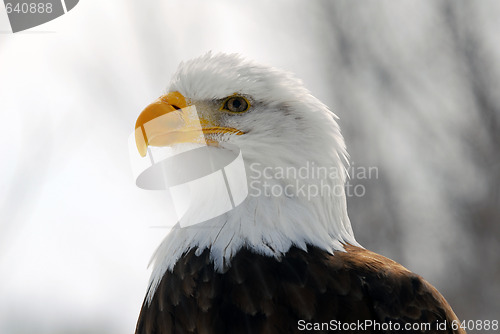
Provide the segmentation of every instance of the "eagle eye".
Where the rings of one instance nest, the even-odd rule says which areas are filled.
[[[250,105],[249,103],[244,97],[240,96],[233,96],[228,98],[224,101],[224,103],[222,109],[223,110],[232,111],[230,112],[241,113],[247,111]]]

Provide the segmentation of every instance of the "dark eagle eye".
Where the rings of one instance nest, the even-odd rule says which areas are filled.
[[[243,97],[239,96],[234,96],[225,100],[224,104],[222,109],[230,111],[239,113],[244,112],[249,108],[249,104],[247,100]]]

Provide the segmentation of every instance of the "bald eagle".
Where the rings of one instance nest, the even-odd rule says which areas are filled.
[[[248,179],[249,194],[242,203],[227,212],[203,222],[184,227],[178,224],[170,231],[155,253],[153,272],[136,328],[136,334],[197,333],[268,333],[334,332],[355,333],[463,333],[456,316],[442,295],[424,279],[391,260],[363,248],[354,237],[347,211],[345,191],[347,152],[335,115],[303,86],[302,82],[289,73],[247,60],[238,55],[208,53],[198,58],[182,63],[173,77],[167,93],[147,107],[137,119],[135,137],[140,155],[145,156],[149,148],[197,143],[200,139],[189,120],[178,123],[156,123],[146,134],[145,125],[163,115],[173,115],[190,106],[196,106],[201,126],[202,139],[219,151],[235,145],[241,150]],[[219,199],[215,195],[211,199],[215,204]]]

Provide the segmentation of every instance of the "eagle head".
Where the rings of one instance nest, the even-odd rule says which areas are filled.
[[[204,142],[221,150],[236,146],[241,150],[248,178],[249,194],[243,203],[232,210],[207,222],[184,228],[175,225],[156,252],[153,285],[188,249],[195,248],[200,252],[208,248],[217,269],[221,271],[230,264],[231,256],[244,246],[258,253],[279,257],[292,246],[305,248],[309,243],[331,252],[342,249],[344,241],[356,245],[347,213],[344,186],[346,178],[346,148],[334,113],[310,93],[297,78],[287,72],[247,60],[236,54],[207,54],[180,64],[169,85],[168,92],[144,109],[136,121],[136,142],[139,153],[144,156],[149,146],[171,146]],[[145,134],[143,128],[151,119],[175,113],[177,118],[156,125]],[[196,106],[198,120],[194,121],[189,113],[182,113],[190,106]]]

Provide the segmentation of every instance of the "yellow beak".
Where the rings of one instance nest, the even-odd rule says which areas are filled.
[[[154,101],[143,110],[136,121],[135,130],[135,138],[138,151],[142,157],[146,156],[148,146],[170,146],[179,143],[191,143],[216,144],[217,142],[204,136],[207,134],[215,134],[232,133],[240,135],[245,133],[233,128],[216,126],[210,122],[199,117],[195,107],[189,105],[183,95],[178,92],[170,92]]]

